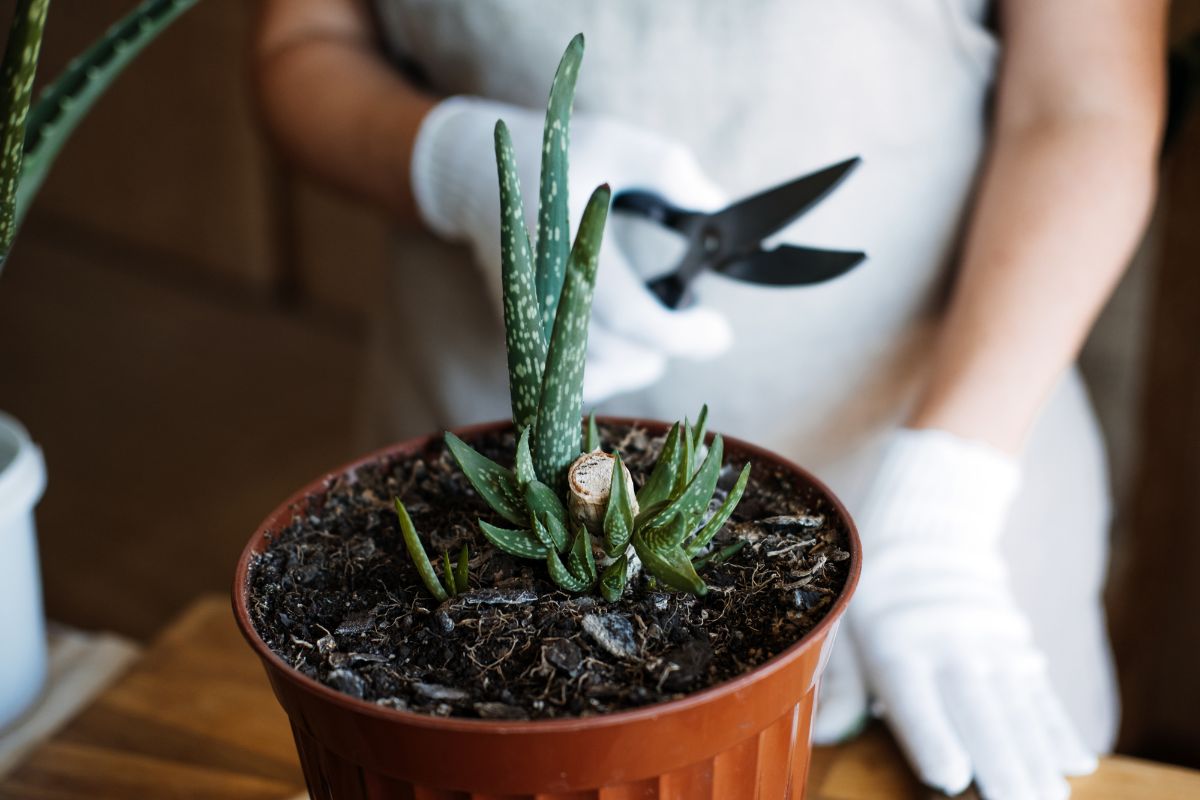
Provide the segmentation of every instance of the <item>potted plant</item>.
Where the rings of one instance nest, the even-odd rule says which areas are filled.
[[[274,511],[251,538],[238,563],[233,589],[234,615],[290,718],[310,794],[316,800],[428,798],[783,798],[803,795],[816,680],[859,571],[860,551],[852,522],[830,491],[800,467],[749,443],[706,433],[707,410],[694,423],[582,418],[581,393],[591,295],[610,198],[604,185],[592,195],[571,245],[565,196],[569,115],[584,42],[577,36],[566,50],[551,89],[545,128],[536,250],[530,246],[511,144],[502,120],[495,131],[501,200],[504,309],[513,419],[411,440],[367,456],[308,484]]]
[[[49,0],[20,0],[16,5],[0,72],[0,118],[3,126],[0,130],[0,272],[6,263],[20,224],[62,147],[93,104],[133,58],[195,0],[147,0],[119,22],[78,58],[32,102],[32,88],[39,57]],[[46,676],[46,646],[33,510],[43,491],[46,477],[41,453],[19,421],[0,412],[0,608],[4,608],[5,656],[0,661],[0,730],[21,715],[38,696]]]

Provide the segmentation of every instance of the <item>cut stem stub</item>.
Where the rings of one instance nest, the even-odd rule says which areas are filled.
[[[601,451],[594,451],[580,455],[568,470],[569,510],[572,518],[584,525],[593,536],[603,537],[603,524],[608,502],[615,457]],[[628,468],[622,465],[622,469],[627,495],[631,500],[633,513],[635,517],[639,510],[635,494],[633,480]]]

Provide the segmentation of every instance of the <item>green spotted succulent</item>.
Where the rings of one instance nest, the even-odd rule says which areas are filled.
[[[63,73],[42,92],[36,103],[32,102],[32,88],[39,59],[49,0],[17,0],[0,74],[0,204],[0,269],[4,265],[29,204],[42,185],[58,153],[95,102],[142,49],[198,0],[145,0],[66,67]]]
[[[496,548],[518,557],[543,561],[554,583],[572,594],[597,590],[611,602],[623,593],[634,558],[661,585],[701,595],[708,591],[696,568],[729,557],[735,550],[705,552],[741,498],[749,477],[748,463],[719,508],[709,514],[722,464],[724,443],[718,434],[704,450],[706,408],[694,426],[685,421],[672,426],[649,477],[636,492],[618,453],[603,455],[594,416],[582,427],[582,392],[589,320],[598,259],[610,198],[608,186],[597,187],[586,205],[576,237],[571,245],[567,198],[569,120],[584,42],[581,34],[571,41],[560,63],[551,88],[543,138],[536,248],[531,247],[511,138],[503,120],[496,123],[495,142],[500,187],[503,303],[512,414],[519,436],[512,470],[484,456],[452,433],[444,434],[449,450],[476,491],[511,528],[479,520],[480,531]],[[445,596],[409,522],[404,536],[428,589],[442,600]],[[408,518],[397,500],[402,523]]]

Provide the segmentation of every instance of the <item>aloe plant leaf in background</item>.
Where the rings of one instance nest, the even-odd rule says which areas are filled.
[[[40,53],[48,0],[19,0],[4,59],[4,127],[0,160],[0,265],[2,269],[21,223],[61,149],[92,106],[136,56],[182,13],[195,5],[198,0],[146,0],[108,30],[45,89],[31,110],[31,88]]]

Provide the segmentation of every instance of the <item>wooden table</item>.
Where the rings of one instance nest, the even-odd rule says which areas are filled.
[[[286,800],[304,791],[287,721],[273,698],[258,662],[236,631],[226,598],[213,596],[197,602],[156,641],[125,676],[0,783],[2,800],[109,800],[174,798],[178,800]],[[892,798],[924,800],[933,796],[915,783],[888,736],[877,728],[848,746],[816,750],[809,793],[810,800],[876,800]],[[1122,757],[1105,758],[1097,774],[1074,781],[1074,800],[1180,800],[1200,798],[1200,773]]]

